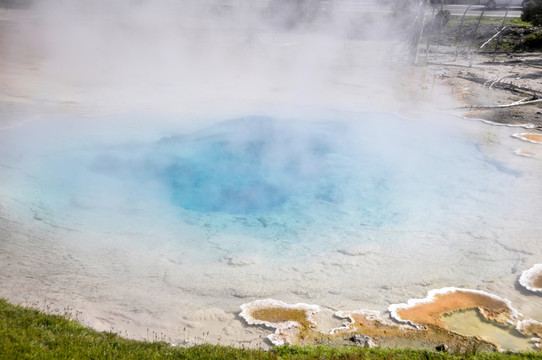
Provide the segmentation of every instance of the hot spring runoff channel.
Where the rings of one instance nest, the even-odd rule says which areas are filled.
[[[380,247],[390,249],[419,236],[412,234],[434,234],[430,241],[436,246],[458,233],[480,236],[508,215],[514,204],[510,191],[523,176],[522,169],[508,160],[513,157],[494,150],[466,128],[472,125],[464,121],[424,121],[406,120],[390,114],[368,113],[337,113],[320,117],[248,116],[217,122],[191,131],[155,130],[149,125],[126,125],[112,117],[102,120],[46,119],[5,131],[1,134],[4,169],[0,178],[3,191],[29,207],[34,219],[53,227],[107,234],[152,233],[151,243],[178,246],[185,262],[217,261],[233,254],[246,254],[278,262],[304,258],[335,249]],[[115,235],[108,235],[108,242],[115,242]]]

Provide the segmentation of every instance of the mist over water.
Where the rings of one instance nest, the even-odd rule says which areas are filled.
[[[285,118],[280,115],[252,116],[225,120],[196,131],[176,132],[166,136],[157,116],[148,115],[154,122],[130,133],[108,127],[113,118],[97,119],[90,125],[70,124],[73,119],[44,119],[38,124],[19,127],[5,134],[6,152],[27,175],[7,185],[13,195],[34,208],[38,218],[60,227],[94,229],[104,232],[126,231],[160,233],[164,240],[155,239],[155,245],[165,242],[184,250],[183,262],[219,262],[226,256],[245,254],[265,257],[264,264],[286,263],[336,249],[360,248],[370,252],[376,247],[385,253],[396,247],[409,246],[416,249],[413,233],[432,235],[431,245],[438,249],[454,233],[484,234],[487,227],[496,227],[514,206],[516,193],[509,191],[527,175],[511,161],[515,160],[479,143],[470,131],[454,125],[452,121],[408,120],[390,114],[344,112],[321,109],[316,120],[309,113]],[[226,238],[218,248],[210,237]],[[46,137],[34,139],[35,131]],[[121,120],[126,125],[132,121]]]
[[[536,146],[509,137],[516,130],[457,119],[433,111],[454,103],[440,87],[415,92],[424,71],[403,67],[403,50],[396,40],[400,35],[388,16],[346,11],[343,2],[329,8],[318,2],[245,1],[50,1],[38,1],[7,41],[10,73],[6,81],[16,100],[0,109],[7,124],[0,133],[0,232],[3,236],[1,265],[2,281],[11,288],[10,298],[20,301],[42,299],[83,309],[86,323],[103,330],[126,328],[131,336],[145,337],[145,328],[165,329],[174,339],[185,337],[180,329],[211,330],[210,342],[233,343],[241,338],[256,344],[259,332],[245,329],[235,315],[240,304],[258,298],[272,297],[288,302],[312,302],[335,309],[386,308],[388,304],[423,295],[429,289],[446,286],[481,288],[514,300],[528,312],[540,314],[512,288],[516,274],[542,256],[539,244],[541,191],[540,158],[520,158],[512,152],[519,147],[537,153]],[[399,112],[417,115],[408,117],[391,114]]]

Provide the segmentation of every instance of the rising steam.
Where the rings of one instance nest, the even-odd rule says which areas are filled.
[[[341,97],[337,89],[346,83],[360,91],[358,103],[375,104],[365,97],[394,85],[398,75],[391,62],[401,58],[401,46],[389,41],[406,30],[397,31],[391,24],[397,23],[390,13],[373,13],[351,8],[340,2],[308,0],[225,1],[121,0],[76,1],[44,0],[35,2],[32,8],[32,21],[21,28],[13,46],[19,50],[30,49],[43,60],[39,75],[44,86],[34,90],[37,96],[61,97],[68,102],[83,102],[100,107],[112,105],[120,109],[134,108],[185,109],[196,102],[210,108],[241,101],[323,104]]]

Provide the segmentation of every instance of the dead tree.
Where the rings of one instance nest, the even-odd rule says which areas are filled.
[[[455,56],[454,61],[458,59],[457,58],[461,49],[463,42],[463,28],[464,22],[466,15],[476,0],[471,0],[471,1],[465,10],[462,16],[460,24],[459,35],[458,40],[458,44],[456,48],[456,52]]]
[[[416,16],[412,24],[411,32],[411,36],[409,50],[410,58],[411,63],[417,64],[419,49],[419,44],[423,33],[425,22],[425,13],[427,2],[429,0],[421,0],[419,4]]]
[[[492,61],[495,62],[496,53],[500,42],[502,38],[502,35],[505,29],[505,23],[511,4],[511,0],[509,0],[508,3],[506,11],[502,21],[501,28],[500,32],[499,30],[499,35],[497,41],[496,41],[494,50],[493,57]]]

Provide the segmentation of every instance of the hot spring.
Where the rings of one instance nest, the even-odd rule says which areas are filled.
[[[534,317],[541,312],[518,297],[513,287],[515,275],[542,255],[539,244],[542,227],[536,216],[542,209],[541,164],[539,155],[529,158],[513,154],[518,148],[535,153],[542,153],[535,145],[510,137],[517,129],[452,118],[407,119],[388,113],[347,112],[325,109],[296,110],[216,118],[183,119],[161,114],[126,114],[85,119],[69,116],[43,117],[0,133],[1,170],[0,185],[3,242],[1,251],[10,256],[4,266],[11,274],[4,280],[22,300],[29,294],[55,302],[64,297],[88,314],[87,322],[105,329],[123,329],[144,337],[141,327],[167,328],[172,337],[182,337],[181,328],[199,334],[202,329],[219,329],[209,337],[216,340],[242,338],[241,331],[257,333],[257,329],[244,330],[234,315],[240,304],[254,299],[271,297],[289,302],[311,302],[333,309],[383,308],[437,287],[458,286],[490,290],[515,301],[518,308]]]

